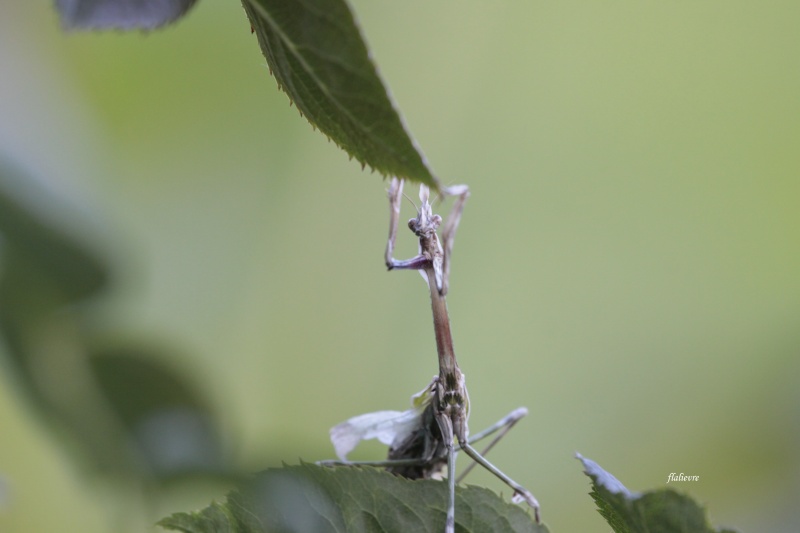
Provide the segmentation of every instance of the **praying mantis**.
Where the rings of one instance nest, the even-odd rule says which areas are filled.
[[[419,239],[419,254],[407,260],[396,260],[393,255],[399,221],[403,187],[403,181],[393,177],[389,185],[390,225],[385,257],[388,270],[416,270],[422,273],[429,288],[439,366],[439,372],[428,387],[413,397],[415,408],[404,413],[382,412],[355,417],[333,428],[330,435],[342,459],[360,439],[377,438],[390,445],[387,461],[360,463],[328,461],[322,464],[368,464],[385,467],[391,472],[414,479],[435,477],[447,464],[448,496],[445,533],[455,533],[456,446],[514,490],[513,502],[525,502],[533,508],[536,522],[540,522],[538,502],[533,494],[492,464],[471,445],[478,440],[498,431],[502,430],[483,452],[485,454],[528,411],[522,407],[478,435],[468,438],[469,399],[464,376],[456,360],[445,297],[448,290],[450,263],[455,234],[470,190],[464,184],[443,188],[442,194],[455,197],[451,213],[444,225],[441,243],[436,232],[443,221],[442,217],[433,213],[428,186],[420,185],[420,202],[416,217],[408,221],[409,228]],[[474,464],[461,475],[462,479]]]

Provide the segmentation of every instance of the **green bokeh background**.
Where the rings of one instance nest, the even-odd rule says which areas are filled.
[[[751,531],[800,531],[800,389],[800,3],[789,1],[632,2],[357,2],[353,7],[385,80],[436,173],[447,183],[469,183],[472,191],[456,244],[449,304],[456,346],[472,394],[471,428],[481,429],[520,404],[531,413],[492,454],[494,462],[533,491],[553,532],[607,532],[590,499],[575,450],[597,461],[634,491],[663,486],[670,472],[699,475],[701,481],[677,485],[709,507],[712,522]],[[114,289],[92,307],[95,326],[179,348],[170,364],[198,382],[221,416],[230,452],[244,471],[333,456],[327,429],[356,413],[403,407],[437,370],[425,287],[416,273],[386,273],[382,261],[388,219],[382,180],[362,170],[303,120],[276,87],[237,1],[204,0],[177,26],[149,34],[63,34],[50,2],[4,2],[0,7],[0,148],[86,212],[116,269]],[[191,486],[155,503],[141,523],[129,521],[124,492],[81,468],[24,400],[11,373],[4,373],[0,385],[0,526],[2,533],[140,531],[165,513],[198,507],[225,492],[217,486]],[[475,472],[469,481],[509,492],[486,474]],[[398,257],[414,253],[414,238],[402,232]],[[381,457],[381,447],[368,445],[360,457]]]

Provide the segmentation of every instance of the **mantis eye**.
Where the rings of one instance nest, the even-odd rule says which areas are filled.
[[[408,226],[410,230],[416,234],[417,232],[417,219],[415,218],[410,218],[408,222]]]

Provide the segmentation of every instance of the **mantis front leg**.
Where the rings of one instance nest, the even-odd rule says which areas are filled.
[[[454,185],[444,189],[443,194],[449,196],[456,196],[451,212],[442,231],[442,238],[444,246],[443,269],[443,285],[440,289],[440,294],[444,296],[447,293],[450,269],[450,259],[455,238],[455,234],[458,227],[466,200],[469,198],[470,193],[467,185]]]
[[[391,269],[396,268],[396,261],[393,257],[394,247],[396,240],[398,226],[399,222],[401,201],[404,182],[396,178],[391,178],[389,189],[387,192],[390,205],[390,218],[389,233],[385,255],[385,261],[387,268]]]
[[[433,267],[435,280],[428,280],[435,282],[440,295],[444,296],[447,292],[449,284],[450,263],[455,236],[466,201],[469,196],[469,188],[465,185],[450,186],[441,191],[443,196],[457,196],[451,212],[445,223],[442,233],[442,247],[435,233],[442,221],[441,217],[432,213],[428,188],[422,184],[420,188],[420,199],[423,204],[419,207],[417,218],[409,220],[409,226],[420,238],[420,254],[408,260],[395,260],[393,255],[400,215],[400,208],[404,181],[394,177],[390,183],[388,194],[390,205],[390,225],[385,257],[385,263],[389,269],[406,269],[425,270]]]

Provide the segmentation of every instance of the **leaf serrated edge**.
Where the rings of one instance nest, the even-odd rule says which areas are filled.
[[[203,522],[212,520],[207,514],[216,511],[220,512],[226,519],[229,526],[229,531],[237,531],[237,521],[228,508],[227,504],[221,504],[213,500],[208,506],[200,510],[192,512],[181,512],[175,513],[156,522],[156,525],[166,529],[188,533],[206,533],[206,530],[198,529],[192,526],[199,521]],[[184,525],[185,520],[189,528]]]
[[[367,47],[367,60],[371,65],[376,76],[385,94],[389,106],[395,114],[405,135],[419,158],[424,172],[423,176],[407,175],[397,177],[425,184],[441,194],[442,190],[441,184],[431,169],[424,154],[416,141],[410,133],[398,108],[385,84],[381,78]],[[364,158],[333,138],[316,124],[311,118],[302,112],[299,105],[295,104],[290,93],[274,72],[270,63],[269,57],[264,50],[264,46],[260,45],[266,59],[271,77],[275,80],[280,91],[286,94],[291,106],[297,108],[301,116],[311,125],[314,130],[318,130],[340,149],[349,155],[351,160],[354,156],[361,165],[363,171],[368,165],[372,173],[377,171],[384,179],[395,175],[370,163]],[[253,16],[256,11],[263,14],[266,19],[270,19],[269,13],[263,13],[263,7],[254,0],[242,0],[242,4],[253,31],[257,23]],[[345,5],[349,12],[361,40],[366,48],[366,43],[350,7]],[[291,44],[291,39],[283,38],[286,43]],[[261,40],[261,35],[257,32],[257,39]],[[354,123],[360,122],[353,118]],[[303,60],[299,54],[298,59]],[[258,26],[264,31],[263,26]]]

